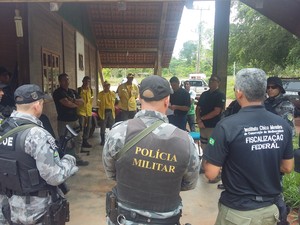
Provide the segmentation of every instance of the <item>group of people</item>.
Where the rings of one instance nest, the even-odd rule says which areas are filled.
[[[107,220],[109,225],[118,224],[130,225],[145,224],[179,224],[182,211],[180,192],[196,188],[200,167],[199,153],[193,139],[186,131],[186,125],[193,98],[189,92],[179,87],[178,77],[172,77],[169,81],[154,74],[143,79],[139,87],[132,85],[134,75],[128,74],[126,83],[119,86],[118,91],[123,122],[114,123],[114,108],[116,96],[110,89],[110,83],[104,82],[102,91],[98,93],[99,116],[103,121],[100,134],[103,147],[102,160],[107,177],[116,181],[116,185],[107,197]],[[202,94],[197,103],[196,116],[201,134],[201,144],[204,145],[203,168],[205,175],[209,180],[214,180],[220,173],[225,190],[221,194],[219,202],[219,211],[215,225],[235,224],[240,225],[275,225],[281,218],[276,203],[282,200],[282,174],[291,172],[293,168],[293,148],[292,144],[293,130],[292,109],[282,94],[284,90],[278,78],[268,78],[262,69],[251,68],[242,70],[237,73],[235,83],[235,92],[236,100],[240,108],[238,112],[221,120],[226,96],[219,90],[220,78],[214,75],[209,78],[210,90]],[[16,109],[8,119],[3,120],[0,129],[1,142],[0,161],[1,179],[0,202],[1,207],[0,224],[56,224],[57,220],[66,221],[67,211],[57,212],[53,208],[61,210],[67,207],[48,207],[53,204],[64,205],[64,196],[59,185],[78,171],[77,165],[86,165],[79,155],[83,147],[89,147],[87,134],[93,94],[89,84],[90,78],[84,76],[82,87],[77,91],[69,88],[69,77],[65,73],[58,76],[60,87],[52,93],[58,115],[58,135],[63,136],[67,124],[79,132],[74,145],[63,157],[58,154],[59,149],[54,138],[44,127],[39,119],[42,113],[44,100],[49,97],[35,84],[22,85],[15,90],[13,97]],[[4,98],[6,85],[0,81],[0,101]],[[137,112],[136,107],[137,95],[141,104],[141,110]],[[105,138],[105,130],[108,125],[111,129]],[[270,98],[265,100],[266,90]],[[65,215],[58,218],[53,215]],[[166,116],[169,109],[172,113]]]
[[[285,102],[278,103],[284,91],[280,79],[274,77],[267,79],[267,75],[263,70],[255,68],[249,68],[238,71],[235,81],[235,93],[237,105],[234,106],[234,113],[224,115],[225,96],[219,89],[221,79],[213,74],[209,80],[210,90],[202,94],[198,100],[196,114],[201,134],[201,143],[204,147],[203,164],[203,171],[208,180],[213,180],[221,174],[224,190],[221,194],[219,202],[219,211],[215,225],[274,225],[280,222],[287,225],[284,212],[281,181],[283,174],[292,172],[294,163],[292,139],[293,133],[292,105],[284,98]],[[177,77],[172,77],[169,82],[160,76],[152,75],[142,80],[139,91],[139,95],[142,110],[137,113],[133,119],[114,125],[109,133],[103,149],[102,159],[107,177],[116,180],[116,185],[107,197],[107,213],[109,225],[118,224],[132,225],[143,224],[180,224],[179,220],[182,212],[182,206],[179,192],[195,188],[200,167],[199,157],[195,143],[186,130],[187,117],[193,97],[186,91],[179,88],[179,81]],[[276,94],[272,95],[271,90],[277,90]],[[269,111],[269,102],[274,110]],[[110,208],[112,198],[114,209]],[[172,111],[167,117],[167,111]],[[266,91],[269,96],[266,100]]]

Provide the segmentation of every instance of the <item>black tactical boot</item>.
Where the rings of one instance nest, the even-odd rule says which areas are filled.
[[[86,139],[83,139],[82,146],[84,148],[92,148],[92,145],[89,144]]]

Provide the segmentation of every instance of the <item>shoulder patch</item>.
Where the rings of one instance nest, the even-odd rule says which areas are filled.
[[[209,142],[210,145],[214,146],[215,142],[215,140],[214,139],[210,137]]]

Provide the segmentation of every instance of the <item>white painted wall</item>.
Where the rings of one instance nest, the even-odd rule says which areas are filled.
[[[78,32],[76,32],[76,63],[77,69],[76,67],[77,73],[77,87],[80,87],[82,84],[82,80],[85,75],[85,70],[84,47],[84,37]],[[80,67],[79,69],[79,55],[82,55],[83,65],[83,71]]]

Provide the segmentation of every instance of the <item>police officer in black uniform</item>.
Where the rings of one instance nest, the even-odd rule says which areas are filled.
[[[275,204],[281,197],[282,190],[280,173],[291,173],[294,164],[293,155],[292,131],[289,125],[280,117],[266,110],[263,104],[267,81],[265,72],[260,69],[252,68],[240,70],[236,75],[235,90],[236,98],[241,107],[238,113],[225,118],[218,123],[211,136],[204,154],[205,166],[205,175],[210,179],[214,179],[219,173],[222,167],[222,179],[225,189],[221,194],[219,202],[219,213],[215,225],[226,225],[230,224],[249,225],[262,225],[260,224],[276,225],[279,218],[279,210]]]

